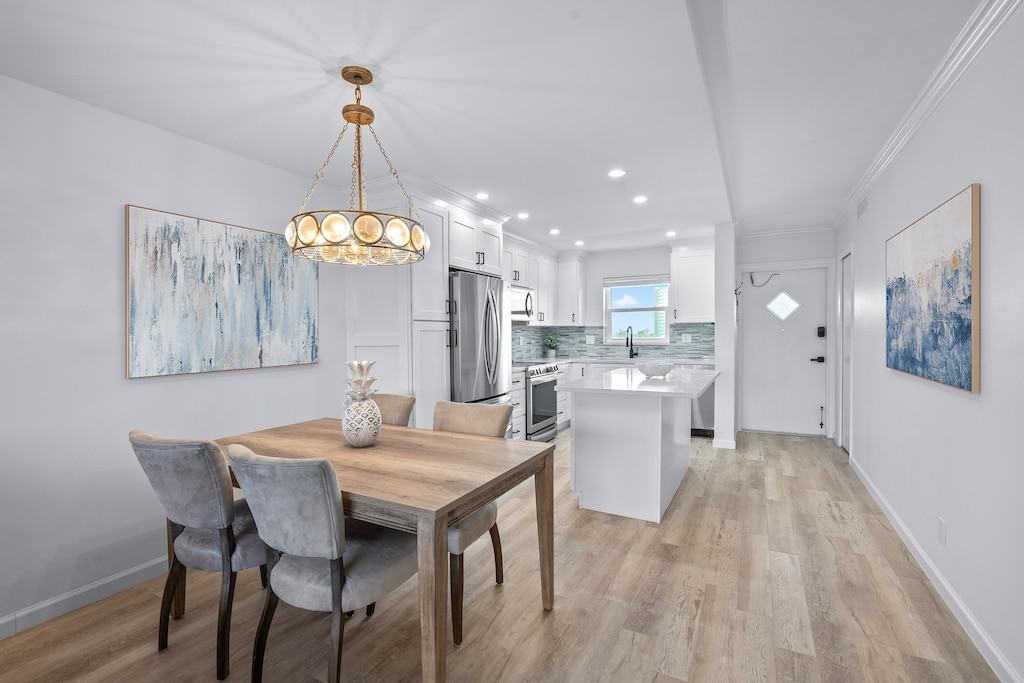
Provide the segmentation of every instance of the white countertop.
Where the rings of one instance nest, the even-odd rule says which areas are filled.
[[[639,357],[631,359],[626,357],[622,358],[610,357],[581,357],[559,356],[552,359],[545,359],[514,361],[514,366],[520,366],[539,365],[555,363],[560,364],[576,363],[603,364],[619,366],[633,366],[638,361],[665,362],[675,365],[692,366],[697,365],[701,366],[714,367],[715,363],[714,359],[701,359],[670,357]]]
[[[712,384],[719,373],[713,370],[684,370],[677,367],[663,379],[647,378],[635,368],[621,368],[597,375],[559,384],[555,390],[559,391],[592,393],[653,394],[669,397],[698,398]]]

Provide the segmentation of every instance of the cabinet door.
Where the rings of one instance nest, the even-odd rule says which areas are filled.
[[[484,225],[476,229],[476,250],[479,254],[479,264],[477,268],[480,272],[501,277],[502,233],[500,226],[490,226]]]
[[[507,284],[514,282],[514,260],[513,253],[507,249],[503,249],[501,262],[502,264],[502,272],[501,276],[503,281]]]
[[[552,263],[546,259],[536,254],[529,254],[529,286],[535,290],[535,318],[531,324],[543,326],[549,326],[555,324],[553,312],[553,286]]]
[[[417,398],[410,426],[431,429],[433,421],[434,404],[439,400],[450,401],[450,379],[449,375],[450,359],[448,324],[440,322],[414,321],[412,325],[412,394]]]
[[[448,214],[420,208],[418,211],[422,226],[430,239],[430,248],[422,262],[410,265],[411,286],[412,316],[414,320],[424,320],[447,321],[448,277],[448,264],[445,258],[446,235],[445,222]]]
[[[557,302],[555,317],[558,325],[584,325],[583,317],[585,304],[585,265],[577,261],[570,261],[557,263]]]
[[[392,267],[368,267],[364,268],[347,268],[344,272],[344,306],[347,360],[372,360],[376,362],[372,372],[377,378],[374,388],[387,393],[410,393],[411,378],[409,361],[410,349],[410,268]],[[389,306],[380,306],[382,300],[391,302]],[[365,292],[373,292],[375,296],[366,296]]]
[[[671,285],[670,290],[672,299],[671,322],[714,322],[715,297],[714,286],[714,252],[688,254],[673,254],[671,262]]]
[[[511,252],[512,259],[511,274],[512,272],[511,281],[522,286],[528,286],[529,257],[527,253],[514,248]]]
[[[449,230],[449,266],[476,271],[479,267],[479,256],[476,244],[476,228],[452,217],[450,221]]]

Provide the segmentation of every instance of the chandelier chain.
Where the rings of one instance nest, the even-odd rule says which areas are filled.
[[[302,213],[315,190],[319,182],[325,174],[326,169],[339,146],[342,139],[347,129],[349,124],[346,122],[325,160],[315,176],[313,183],[302,202],[298,212],[296,213]]]
[[[413,214],[413,218],[418,222],[422,222],[414,206],[410,197],[400,179],[397,173],[372,126],[368,124],[367,127],[370,131],[389,169],[390,173],[400,188],[405,199],[410,209]]]

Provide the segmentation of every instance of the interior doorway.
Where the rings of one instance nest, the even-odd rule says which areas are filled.
[[[772,269],[746,269],[741,272],[741,283],[737,291],[740,338],[741,389],[740,394],[740,428],[746,430],[812,435],[828,434],[828,375],[829,371],[828,336],[828,267],[792,267]]]

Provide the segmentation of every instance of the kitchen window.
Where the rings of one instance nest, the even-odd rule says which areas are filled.
[[[604,322],[606,343],[625,342],[627,338],[627,328],[632,327],[633,344],[669,344],[668,316],[669,275],[646,276],[604,278]]]

